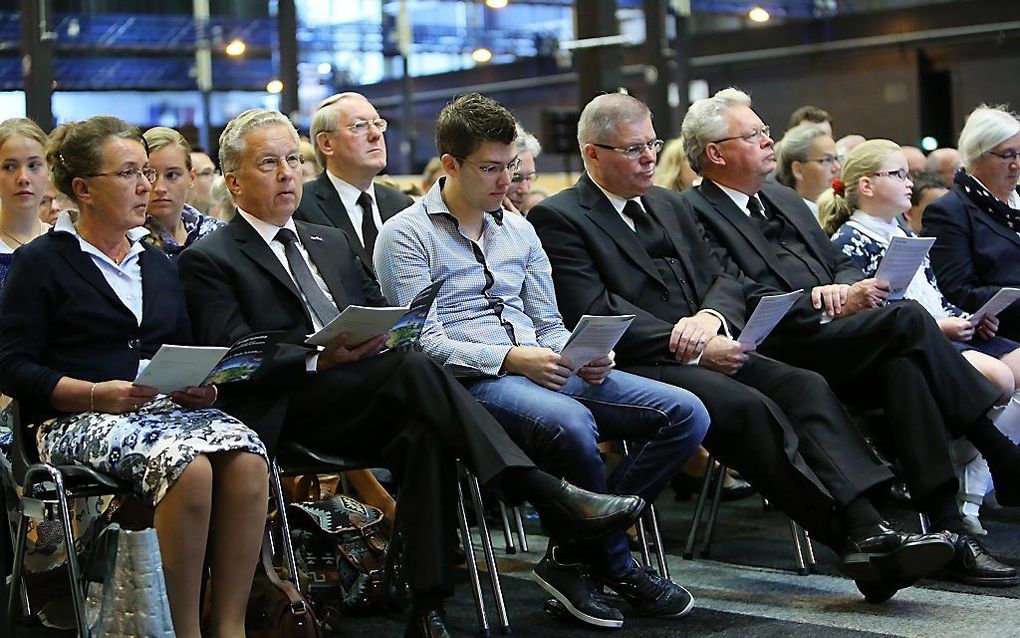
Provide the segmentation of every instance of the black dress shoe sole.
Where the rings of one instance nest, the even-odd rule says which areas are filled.
[[[947,580],[973,586],[982,587],[1010,587],[1020,585],[1020,578],[1016,574],[1008,576],[971,576],[951,570],[942,570],[933,576],[941,580]]]
[[[846,555],[840,565],[840,570],[852,579],[860,581],[880,581],[913,582],[947,565],[955,555],[954,547],[947,542],[931,538],[905,544],[893,551],[882,554],[860,553]]]
[[[557,611],[562,611],[568,613],[575,618],[585,624],[605,628],[620,628],[623,624],[622,620],[609,619],[599,618],[588,614],[578,609],[560,592],[536,573],[532,571],[532,577],[538,584],[543,589],[552,596],[559,604]],[[547,603],[545,607],[548,611],[549,606]]]
[[[899,590],[911,586],[917,582],[915,579],[911,581],[857,581],[856,584],[859,590],[864,597],[865,601],[871,604],[878,604],[886,602],[894,596]]]

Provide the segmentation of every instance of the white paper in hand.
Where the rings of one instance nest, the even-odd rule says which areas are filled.
[[[560,354],[571,362],[571,372],[575,373],[582,367],[590,362],[607,356],[617,343],[634,319],[635,315],[611,316],[597,316],[583,315],[578,323]]]
[[[1002,288],[973,314],[970,320],[971,325],[977,325],[984,316],[988,316],[995,317],[1003,310],[1012,304],[1020,298],[1020,289],[1016,288]]]
[[[889,282],[890,290],[886,300],[891,301],[902,299],[911,281],[917,273],[935,240],[928,237],[893,237],[875,275],[875,279],[883,280]]]
[[[351,305],[347,307],[332,321],[317,332],[306,339],[305,344],[316,346],[326,346],[342,332],[349,332],[348,345],[356,345],[381,334],[386,334],[408,311],[410,307],[368,307]]]
[[[175,391],[182,391],[189,387],[202,385],[210,373],[230,349],[222,347],[209,347],[170,345],[164,344],[134,381],[135,385],[154,387],[159,393],[168,394]]]
[[[789,293],[765,296],[759,302],[737,339],[739,343],[752,346],[755,350],[772,331],[780,321],[789,311],[803,293],[803,288]]]

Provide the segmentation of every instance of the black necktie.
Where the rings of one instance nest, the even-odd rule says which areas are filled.
[[[362,219],[361,226],[363,242],[364,247],[370,257],[373,255],[374,244],[376,240],[378,233],[373,217],[372,197],[366,192],[362,192],[359,196],[357,202],[358,206],[362,208]]]
[[[284,245],[286,257],[292,274],[307,302],[311,312],[318,320],[320,324],[324,326],[334,319],[339,313],[336,307],[329,299],[315,281],[312,273],[297,245],[298,239],[295,233],[289,229],[283,228],[276,234],[275,239]]]
[[[640,204],[633,200],[627,200],[622,213],[633,220],[638,241],[645,250],[650,256],[654,256],[655,251],[655,241],[658,234],[654,222]]]
[[[750,212],[752,217],[760,220],[769,221],[764,211],[761,203],[755,195],[752,195],[748,201],[747,207]]]

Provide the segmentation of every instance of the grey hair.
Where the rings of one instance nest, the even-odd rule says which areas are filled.
[[[817,138],[829,136],[829,132],[824,126],[817,124],[803,124],[794,127],[787,131],[783,138],[776,144],[775,149],[777,163],[776,174],[776,181],[791,188],[795,187],[791,164],[796,161],[803,162],[808,159],[808,155],[814,142]]]
[[[541,145],[536,137],[527,131],[518,123],[516,126],[516,139],[515,144],[517,153],[529,153],[536,158],[541,154],[542,150]]]
[[[219,153],[220,165],[224,174],[234,171],[238,168],[245,149],[244,137],[253,130],[283,125],[289,127],[295,141],[299,143],[299,136],[291,121],[284,115],[277,110],[261,109],[249,109],[236,116],[226,126],[219,139]]]
[[[315,149],[316,162],[325,169],[326,163],[326,158],[319,147],[317,140],[318,133],[335,131],[338,126],[337,110],[333,107],[342,100],[354,97],[360,97],[366,99],[363,95],[355,92],[343,92],[331,96],[323,100],[317,105],[312,117],[310,128],[310,137]]]
[[[614,134],[618,125],[624,122],[633,122],[645,117],[651,117],[650,109],[640,100],[624,93],[611,93],[597,96],[588,103],[581,112],[578,123],[577,139],[580,149],[590,143],[606,143]]]
[[[681,136],[689,164],[694,171],[700,174],[703,167],[707,145],[714,140],[725,138],[730,130],[723,114],[733,106],[751,106],[752,102],[748,94],[734,87],[730,87],[717,92],[711,97],[695,101],[688,110],[681,127]]]
[[[958,148],[961,154],[964,166],[969,170],[972,164],[982,155],[1020,132],[1020,122],[1016,113],[1009,110],[1008,105],[990,106],[982,104],[969,115],[959,137]]]

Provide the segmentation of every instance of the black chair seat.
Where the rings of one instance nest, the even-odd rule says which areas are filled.
[[[379,462],[366,459],[339,455],[318,450],[301,443],[293,442],[285,442],[280,444],[276,459],[282,472],[286,474],[301,473],[313,473],[324,468],[326,472],[334,472],[361,469],[378,466]]]
[[[102,489],[102,493],[107,494],[112,491],[119,492],[127,492],[131,490],[131,486],[129,482],[118,479],[84,466],[74,465],[56,466],[63,476],[65,487],[86,488],[93,486]]]

